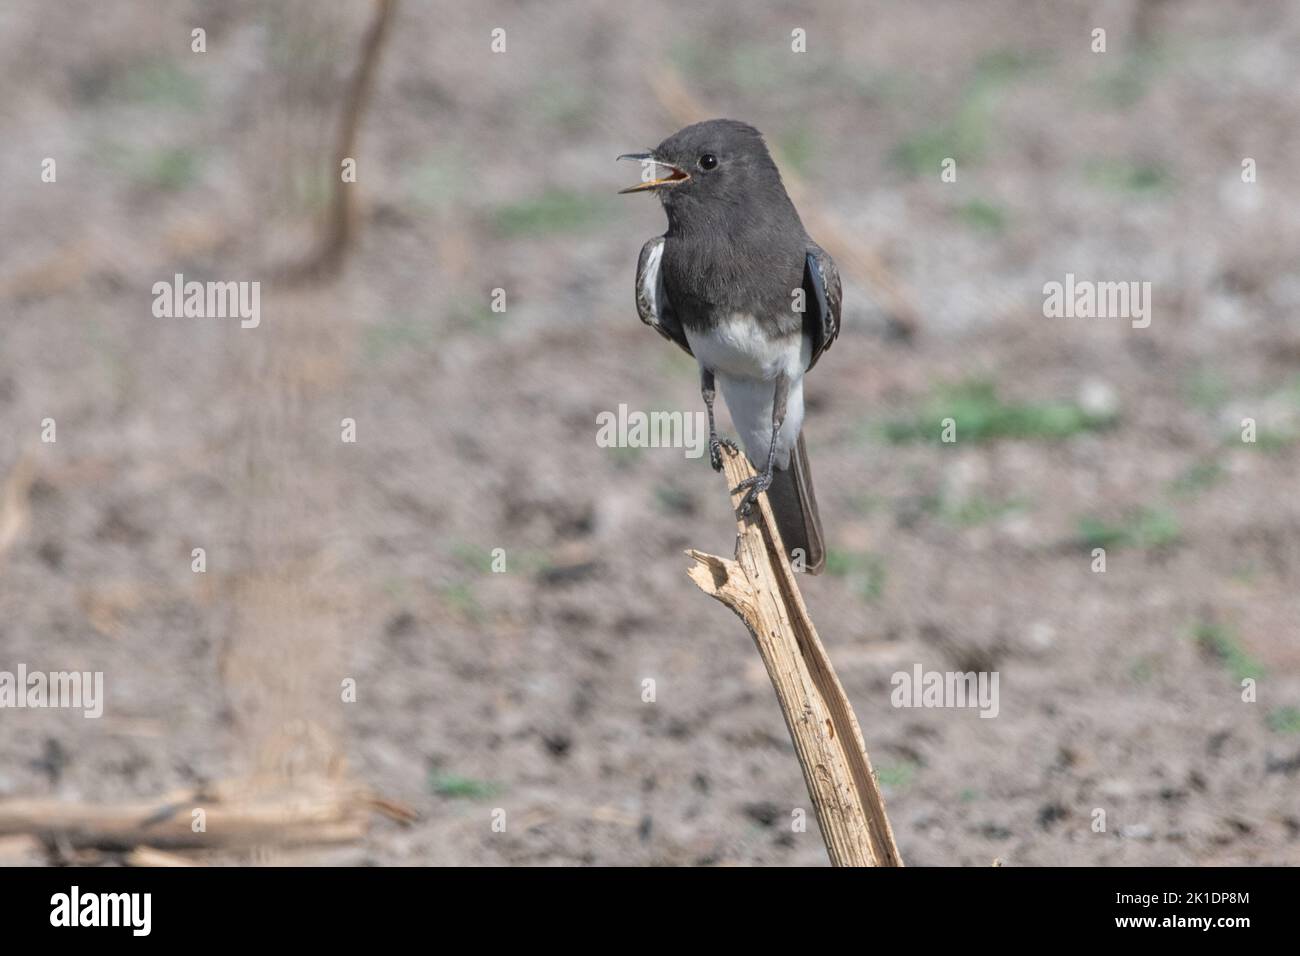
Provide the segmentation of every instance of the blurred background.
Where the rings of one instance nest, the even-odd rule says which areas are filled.
[[[0,802],[110,807],[231,786],[259,794],[361,788],[389,805],[340,841],[214,846],[191,855],[207,863],[825,865],[818,829],[792,831],[792,811],[812,808],[769,682],[744,627],[686,578],[688,546],[729,554],[735,531],[720,478],[678,449],[606,449],[594,440],[600,411],[701,409],[695,363],[636,320],[632,285],[639,248],[666,225],[653,198],[616,195],[639,171],[613,160],[710,115],[747,120],[766,133],[812,235],[835,254],[845,281],[843,335],[809,379],[807,434],[830,551],[828,573],[804,580],[804,597],[858,715],[908,865],[1294,864],[1300,862],[1300,274],[1293,166],[1300,149],[1300,6],[1278,1],[708,3],[518,2],[12,3],[0,10],[0,221],[0,669],[104,671],[106,714],[0,709]],[[890,675],[922,667],[1000,673],[1000,714],[890,707]],[[261,322],[153,317],[151,287],[178,272],[191,280],[261,281]],[[1066,277],[1152,283],[1152,321],[1043,317],[1043,285]],[[0,860],[119,863],[120,847],[8,836]],[[339,156],[356,158],[357,183],[339,186]],[[940,419],[957,419],[958,442],[938,442]]]

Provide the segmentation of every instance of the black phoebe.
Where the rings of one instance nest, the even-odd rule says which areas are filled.
[[[746,515],[759,494],[766,491],[787,552],[802,549],[807,572],[819,573],[826,562],[821,528],[801,427],[804,415],[803,377],[839,334],[841,285],[833,259],[808,237],[760,133],[750,125],[720,118],[685,127],[651,151],[621,156],[667,172],[621,192],[657,191],[667,214],[668,231],[644,244],[638,263],[636,297],[640,319],[698,359],[710,430],[710,457],[715,470],[721,470],[721,445],[714,424],[715,377],[720,384],[746,452],[759,474],[734,489],[748,488],[739,510]]]

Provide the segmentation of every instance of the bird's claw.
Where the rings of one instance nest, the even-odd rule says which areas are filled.
[[[711,466],[715,472],[721,472],[723,467],[721,448],[724,446],[734,453],[739,450],[737,445],[729,439],[719,439],[715,436],[712,436],[709,441],[709,449]]]
[[[768,471],[743,480],[732,490],[732,495],[748,488],[738,507],[738,515],[743,518],[749,515],[759,495],[767,490],[771,486],[773,478],[772,472]]]

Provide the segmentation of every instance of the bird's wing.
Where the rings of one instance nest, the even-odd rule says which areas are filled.
[[[644,245],[639,257],[636,280],[636,301],[638,313],[642,321],[656,330],[664,337],[674,342],[689,354],[692,354],[681,323],[666,294],[663,281],[661,267],[665,238],[661,236],[650,240]]]
[[[840,278],[834,262],[828,253],[810,240],[806,256],[803,283],[805,296],[804,333],[810,337],[812,344],[812,352],[808,368],[812,369],[823,352],[830,348],[840,332],[840,321],[842,294]]]

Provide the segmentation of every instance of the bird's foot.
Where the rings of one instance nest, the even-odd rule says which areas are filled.
[[[738,515],[743,518],[749,515],[759,495],[767,490],[771,486],[773,478],[771,469],[743,480],[731,491],[734,494],[746,488],[747,490],[738,507]]]
[[[710,436],[709,443],[709,450],[711,466],[715,472],[721,472],[723,467],[721,450],[724,446],[734,453],[739,451],[737,444],[728,439],[719,439],[715,434]]]

